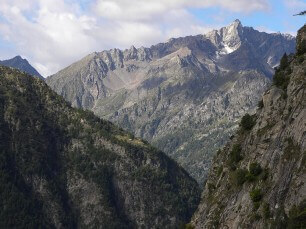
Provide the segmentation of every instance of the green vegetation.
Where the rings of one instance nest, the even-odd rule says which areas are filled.
[[[288,58],[287,54],[285,52],[284,55],[282,57],[280,61],[279,69],[282,70],[286,69],[289,65]]]
[[[306,52],[306,42],[305,37],[303,40],[303,34],[302,36],[303,32],[305,35],[306,28],[305,24],[298,32],[297,38],[296,53],[297,56],[301,56],[305,54]]]
[[[284,150],[284,152],[282,156],[283,159],[288,160],[292,160],[297,158],[300,152],[300,147],[296,144],[295,144],[293,139],[291,138],[287,138],[285,141],[287,145]]]
[[[288,224],[288,228],[291,229],[302,229],[306,228],[306,200],[303,200],[299,206],[293,206],[289,213]]]
[[[262,109],[264,106],[263,99],[261,99],[258,103],[257,107],[260,109]]]
[[[168,154],[182,165],[198,182],[200,186],[203,184],[205,176],[203,176],[203,166],[196,166],[197,163],[200,157],[206,167],[209,166],[211,160],[215,154],[214,152],[221,153],[218,149],[227,142],[230,134],[230,132],[225,133],[221,130],[229,128],[233,125],[231,122],[227,122],[226,125],[221,124],[222,129],[215,131],[216,125],[209,127],[215,129],[209,135],[208,137],[203,138],[199,138],[200,129],[198,124],[192,123],[192,125],[188,124],[184,125],[181,127],[177,127],[177,129],[166,134],[160,134],[161,138],[152,138],[152,144],[158,148],[168,152]],[[216,143],[213,143],[212,139],[215,139]],[[207,132],[210,132],[210,129],[207,129]]]
[[[287,229],[288,227],[288,217],[285,212],[284,207],[283,205],[280,205],[277,210],[273,212],[273,220],[269,221],[271,222],[271,224],[270,228],[273,229],[279,229],[277,228],[283,229]]]
[[[251,191],[250,192],[250,197],[253,202],[253,203],[257,203],[261,201],[262,197],[261,189],[257,188],[256,188]]]
[[[195,227],[190,223],[189,223],[185,225],[184,229],[194,229]]]
[[[263,169],[263,171],[260,176],[261,180],[266,181],[268,179],[269,175],[269,170],[270,169],[267,168]]]
[[[299,64],[302,64],[303,63],[305,59],[304,56],[298,56],[298,58],[297,59]],[[305,44],[306,46],[306,41]]]
[[[269,219],[271,215],[270,211],[270,207],[268,203],[264,202],[262,208],[263,216],[265,219]]]
[[[249,170],[250,174],[255,175],[253,176],[258,176],[262,171],[262,169],[259,163],[255,162],[252,162],[249,167]]]
[[[306,40],[302,40],[300,45],[297,46],[297,55],[302,55],[306,53]]]
[[[253,222],[257,221],[261,219],[261,217],[258,213],[254,212],[253,212],[250,217],[250,221]]]
[[[256,122],[255,121],[255,120],[254,116],[252,116],[248,114],[247,114],[243,116],[241,120],[240,126],[241,126],[243,130],[247,130],[247,131],[252,129]]]
[[[240,186],[244,184],[245,181],[252,182],[258,180],[263,171],[261,167],[257,162],[254,162],[250,164],[249,170],[243,169],[237,169],[234,173],[234,177],[236,185]]]
[[[218,178],[222,173],[223,171],[223,166],[222,165],[218,168],[217,173]]]
[[[240,144],[236,144],[234,145],[233,146],[231,152],[230,150],[229,161],[229,165],[232,170],[235,170],[237,166],[237,165],[243,158],[243,156],[241,154],[242,149]]]
[[[289,83],[290,78],[291,70],[289,66],[288,57],[286,53],[285,53],[282,58],[280,62],[280,66],[276,69],[275,74],[273,78],[273,83],[278,87],[284,90],[286,90]]]
[[[219,228],[220,224],[220,215],[222,211],[223,207],[222,205],[220,206],[218,207],[220,208],[215,209],[212,214],[212,219],[210,223],[208,228]]]
[[[246,178],[248,171],[244,169],[237,169],[235,172],[235,177],[236,183],[239,187],[240,186],[246,181]]]
[[[215,186],[213,183],[207,183],[207,185],[210,195],[213,191],[213,189],[214,191],[216,187]]]
[[[257,131],[257,136],[262,136],[266,133],[268,133],[266,132],[275,126],[275,123],[273,122],[268,122],[266,126],[262,128]]]
[[[65,119],[54,121],[58,103],[67,104],[59,97],[53,99],[51,103],[55,109],[54,113],[50,112],[46,112],[47,108],[44,99],[52,97],[52,93],[47,93],[45,97],[41,97],[40,91],[34,89],[44,84],[42,81],[24,75],[18,72],[21,77],[15,77],[16,71],[8,68],[1,67],[0,72],[0,173],[0,205],[6,207],[1,207],[0,212],[0,228],[50,228],[51,224],[50,219],[46,216],[45,211],[47,207],[29,182],[39,176],[41,181],[48,181],[46,186],[54,203],[59,205],[58,214],[63,227],[74,227],[72,211],[68,202],[67,193],[65,189],[65,169],[62,163],[63,159],[59,152],[63,150],[63,147],[66,141],[65,132],[61,127]]]

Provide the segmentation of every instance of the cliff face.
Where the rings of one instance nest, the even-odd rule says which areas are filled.
[[[214,159],[204,191],[202,195],[202,200],[192,220],[192,224],[197,228],[306,228],[306,222],[306,124],[306,61],[306,55],[305,51],[306,25],[298,32],[297,43],[297,54],[293,57],[283,57],[280,66],[275,74],[272,87],[264,93],[255,116],[245,116],[241,122],[240,129],[237,134],[223,149],[219,151]]]
[[[175,228],[187,222],[196,208],[200,195],[197,183],[185,171],[163,153],[150,146],[145,142],[132,136],[108,122],[95,117],[91,112],[79,110],[72,108],[42,81],[13,69],[5,67],[0,67],[0,224],[0,228],[136,228]]]
[[[257,31],[252,28],[244,26],[237,20],[228,26],[203,35],[174,38],[166,42],[155,45],[148,48],[131,48],[123,51],[116,49],[91,54],[54,75],[47,78],[48,85],[76,107],[82,107],[90,109],[99,116],[107,119],[130,131],[139,137],[144,138],[179,162],[190,174],[200,182],[204,181],[214,152],[227,141],[228,137],[236,130],[238,120],[247,112],[254,112],[258,100],[269,84],[271,76],[283,53],[294,53],[295,41],[292,37],[281,34],[269,34]]]

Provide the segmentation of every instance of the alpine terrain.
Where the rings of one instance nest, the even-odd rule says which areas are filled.
[[[205,180],[208,169],[215,151],[226,142],[238,127],[238,121],[246,112],[253,113],[260,97],[270,83],[270,80],[281,57],[285,52],[290,53],[294,52],[296,42],[292,36],[277,33],[271,34],[257,31],[250,27],[244,27],[238,19],[231,24],[226,27],[201,35],[178,38],[173,38],[166,42],[154,45],[149,48],[131,48],[123,51],[116,49],[91,54],[53,75],[47,78],[47,84],[75,107],[80,107],[91,110],[97,115],[115,123],[139,137],[144,138],[176,160],[195,178],[201,183]]]
[[[187,174],[187,172],[166,155],[145,142],[118,128],[109,122],[98,118],[88,111],[79,110],[71,107],[68,103],[54,92],[41,80],[19,71],[11,68],[0,66],[0,228],[176,228],[188,222],[196,207],[201,196],[197,182]]]
[[[306,24],[298,31],[297,42],[297,51],[295,56],[283,57],[273,79],[273,85],[265,92],[255,115],[247,115],[242,118],[239,131],[231,141],[216,155],[210,171],[200,205],[192,220],[192,225],[196,228],[229,228],[233,229],[240,228],[306,228],[306,91]]]
[[[44,76],[43,78],[38,71],[32,66],[29,63],[25,58],[24,60],[21,56],[17,56],[11,59],[0,61],[0,65],[4,66],[11,67],[18,69],[21,71],[25,72],[29,74],[39,78],[43,80],[44,80]]]

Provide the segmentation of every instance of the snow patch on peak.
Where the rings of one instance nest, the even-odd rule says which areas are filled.
[[[279,66],[279,61],[276,60],[278,59],[274,56],[269,56],[267,60],[267,64],[272,68],[274,69],[274,68]]]
[[[282,34],[286,39],[291,40],[295,40],[296,38],[296,37],[290,34],[286,33],[287,34]]]
[[[270,66],[272,62],[272,58],[274,57],[270,56],[269,55],[267,62]]]
[[[219,52],[220,55],[226,55],[231,53],[235,51],[239,48],[240,45],[233,46],[229,46],[229,45],[225,43],[221,44],[223,45],[223,47]]]
[[[218,30],[214,30],[209,32],[204,35],[204,37],[210,40],[213,44],[219,48],[225,48],[227,54],[235,50],[240,46],[241,42],[241,38],[240,38],[242,31],[243,27],[240,21],[240,20],[237,19],[229,25]]]
[[[225,44],[224,47],[225,51],[226,49],[227,54],[234,52],[236,49],[232,47],[229,47],[229,46]]]

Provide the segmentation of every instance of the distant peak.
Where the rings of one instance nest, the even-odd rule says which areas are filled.
[[[15,68],[25,72],[31,75],[36,76],[41,79],[44,79],[37,71],[34,67],[29,64],[28,60],[23,58],[19,55],[17,55],[11,59],[3,60],[5,61],[0,61],[2,65]]]
[[[137,50],[133,44],[130,48],[131,51],[137,51]]]
[[[9,60],[20,62],[27,63],[28,63],[27,59],[23,58],[19,55],[18,55],[13,58]]]
[[[23,58],[19,55],[18,55],[13,58],[14,59],[23,60]]]
[[[241,24],[241,21],[239,19],[235,19],[233,23],[240,24]]]
[[[236,27],[241,26],[242,26],[241,21],[239,19],[235,19],[230,25],[231,26],[238,26]]]

